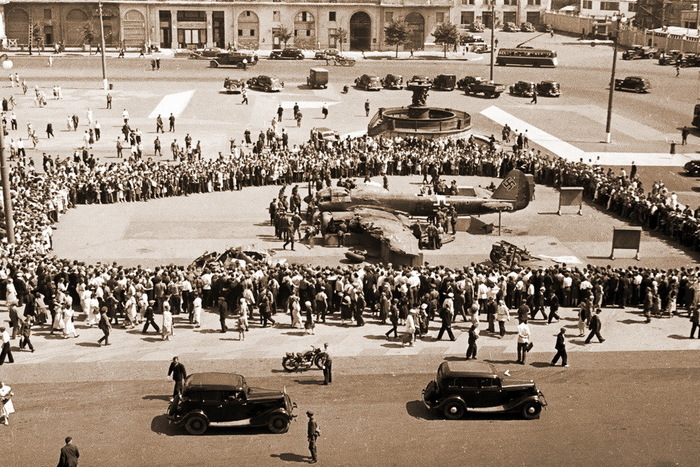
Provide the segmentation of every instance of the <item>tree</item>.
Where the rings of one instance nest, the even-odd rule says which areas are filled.
[[[86,22],[83,27],[83,37],[84,43],[88,45],[88,51],[91,55],[91,46],[95,38],[95,32],[93,24],[90,22]]]
[[[339,44],[339,50],[342,55],[343,48],[343,44],[346,42],[347,38],[347,32],[346,30],[342,28],[338,28],[333,36],[338,42]]]
[[[292,37],[292,33],[285,27],[281,27],[277,29],[276,29],[274,33],[274,37],[279,39],[280,41],[284,43],[285,47],[287,47],[288,40],[289,41]]]
[[[435,30],[432,34],[435,38],[435,42],[443,45],[443,50],[444,56],[446,59],[446,50],[448,45],[455,45],[459,39],[459,34],[456,25],[449,22],[441,24],[437,26]]]
[[[392,21],[389,25],[384,28],[385,40],[388,45],[396,46],[396,56],[398,59],[398,50],[399,46],[408,42],[410,35],[410,30],[406,22],[400,21]]]

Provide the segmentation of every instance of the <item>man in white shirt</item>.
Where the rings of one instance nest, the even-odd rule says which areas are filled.
[[[531,332],[526,320],[521,320],[518,326],[518,331],[517,354],[518,358],[517,363],[525,365],[526,355],[529,350]]]

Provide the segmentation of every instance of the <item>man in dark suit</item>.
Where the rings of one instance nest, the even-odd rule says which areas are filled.
[[[455,337],[452,330],[452,310],[447,310],[449,309],[443,305],[443,306],[440,312],[440,316],[442,321],[441,327],[437,336],[437,340],[441,340],[444,333],[447,332],[448,336],[449,336],[451,341],[455,341]]]
[[[555,366],[560,358],[562,359],[562,366],[568,367],[568,357],[566,349],[566,345],[565,336],[566,328],[562,327],[557,337],[555,348],[557,352],[553,359],[551,363],[552,366]]]
[[[179,362],[179,358],[176,356],[174,356],[169,368],[168,372],[168,376],[172,376],[172,378],[175,383],[173,397],[175,397],[182,394],[183,387],[184,381],[187,376],[186,370],[184,365]]]
[[[320,435],[320,431],[317,423],[314,418],[314,413],[310,411],[307,411],[307,415],[309,419],[307,427],[307,437],[309,444],[309,449],[311,456],[311,463],[317,463],[317,448],[316,444],[318,436]]]
[[[158,325],[154,322],[154,311],[153,307],[156,303],[155,300],[150,300],[147,308],[144,315],[144,319],[145,323],[142,332],[143,334],[147,333],[149,325],[153,327],[156,333],[160,333],[160,329]]]
[[[602,343],[606,340],[601,336],[600,332],[602,325],[599,316],[601,310],[596,308],[595,312],[591,318],[589,326],[590,332],[588,336],[585,341],[586,344],[590,343],[590,342],[594,335],[597,337],[600,343]]]
[[[79,451],[77,447],[72,442],[72,437],[69,436],[65,438],[65,445],[61,449],[60,458],[57,467],[77,467],[79,460]]]

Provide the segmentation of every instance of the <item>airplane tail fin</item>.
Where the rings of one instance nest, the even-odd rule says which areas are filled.
[[[524,209],[533,198],[532,193],[534,190],[534,183],[531,188],[531,183],[525,173],[518,169],[513,169],[507,174],[505,178],[492,195],[492,199],[514,201],[514,210]]]

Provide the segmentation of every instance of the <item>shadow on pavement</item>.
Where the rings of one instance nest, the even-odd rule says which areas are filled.
[[[160,342],[164,339],[161,337],[145,337],[141,339],[142,341],[154,343],[155,342]]]
[[[99,346],[101,345],[96,342],[79,342],[74,345],[77,345],[83,347],[101,347]]]
[[[299,462],[308,463],[310,458],[309,457],[293,453],[283,453],[279,454],[271,454],[270,457],[274,458],[278,458],[282,461],[287,462]]]
[[[377,340],[387,340],[387,338],[385,334],[381,334],[383,335],[368,335],[362,336],[366,339]]]
[[[625,319],[623,320],[619,320],[618,322],[625,324],[646,324],[645,320],[643,319]]]
[[[151,426],[151,431],[169,436],[173,436],[183,434],[186,432],[183,430],[181,431],[176,425],[170,424],[166,415],[162,414],[157,416],[152,419]]]
[[[420,419],[429,420],[436,420],[440,418],[426,408],[422,401],[418,400],[406,402],[406,410],[409,416]]]
[[[672,334],[667,337],[678,340],[686,340],[690,339],[690,337],[676,334]]]
[[[399,343],[386,343],[381,345],[383,346],[381,347],[392,348],[402,348],[405,346]]]
[[[157,400],[170,401],[171,397],[167,395],[146,395],[141,398],[144,400]]]
[[[538,368],[543,368],[551,366],[551,364],[550,363],[542,362],[534,362],[530,364],[532,365],[531,366]]]
[[[323,385],[324,380],[320,379],[295,379],[294,382],[301,385]]]
[[[446,361],[463,361],[467,360],[463,357],[453,356],[448,356],[443,359]]]

